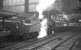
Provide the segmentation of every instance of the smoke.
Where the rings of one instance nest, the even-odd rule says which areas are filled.
[[[40,31],[38,37],[38,38],[42,38],[47,36],[47,22],[48,22],[47,18],[44,18],[43,12],[48,8],[51,6],[53,5],[51,4],[54,4],[56,0],[39,0],[39,4],[37,5],[36,9],[39,14],[38,19],[41,20],[42,19],[41,23],[40,21],[41,26]]]

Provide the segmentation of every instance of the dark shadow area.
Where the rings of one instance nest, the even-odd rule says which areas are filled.
[[[25,41],[33,40],[37,38],[38,33],[37,32],[34,32],[30,33],[25,33],[21,36],[17,35],[9,35],[5,37],[0,37],[0,48],[4,48],[10,46],[11,44],[11,46],[18,43]]]

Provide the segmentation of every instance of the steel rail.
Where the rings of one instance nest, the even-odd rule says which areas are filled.
[[[40,50],[41,50],[42,47],[42,50],[52,50],[52,48],[54,48],[60,45],[61,44],[62,44],[70,39],[75,36],[77,35],[75,34],[73,34],[73,35],[69,37],[67,36],[68,37],[64,36],[67,38],[63,39],[65,37],[62,38],[61,36],[62,40],[58,41],[58,40],[59,39],[55,40],[54,39],[50,41],[47,43],[45,43],[45,44],[31,50],[37,50],[35,49]],[[55,43],[54,44],[54,42],[55,42]],[[52,44],[53,44],[53,45],[52,46]]]
[[[67,34],[62,34],[62,35],[55,37],[57,38],[53,37],[52,37],[46,40],[40,41],[39,42],[29,46],[27,47],[26,45],[25,47],[20,49],[21,50],[35,50],[51,42],[58,39],[59,38],[63,37],[63,36]],[[76,36],[76,34],[73,34],[72,36],[68,38],[68,39],[74,36]],[[18,50],[20,48],[16,49]]]
[[[77,35],[73,36],[70,38],[64,41],[53,48],[51,49],[53,50],[57,49],[56,48],[69,41],[73,41],[73,39],[75,39],[81,36],[80,34],[75,34]]]
[[[24,48],[30,49],[28,48],[34,48],[43,44],[53,39],[59,38],[60,34],[59,36],[50,35],[49,37],[45,37],[44,39],[40,39],[36,41],[34,41],[34,42],[30,44],[26,44],[20,47],[14,48],[10,50],[15,50],[16,48],[16,50]],[[62,34],[61,36],[63,36]],[[63,34],[64,34],[64,33],[63,32]]]

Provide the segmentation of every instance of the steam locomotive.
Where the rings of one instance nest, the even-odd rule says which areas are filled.
[[[38,32],[34,31],[29,31],[33,29],[30,28],[33,27],[31,21],[31,20],[26,17],[21,17],[16,15],[12,15],[0,14],[0,37],[3,38],[1,37],[6,37],[11,38],[12,37],[16,39],[18,38],[29,39],[36,38],[38,34]],[[36,25],[36,24],[35,23],[35,25]],[[35,30],[35,29],[34,28],[34,30]]]

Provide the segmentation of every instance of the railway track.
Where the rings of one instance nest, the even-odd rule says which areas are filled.
[[[22,48],[20,47],[28,46],[41,41],[42,41],[50,38],[55,35],[52,35],[52,36],[46,37],[42,39],[37,40],[39,39],[32,40],[34,39],[32,39],[28,41],[24,41],[14,44],[11,46],[5,47],[4,49],[0,49],[1,50],[11,50],[12,49],[13,50],[17,48]]]
[[[77,39],[81,38],[81,34],[78,35],[73,37],[69,40],[65,42],[58,45],[51,50],[72,50],[72,49],[75,44],[74,43],[78,41]],[[75,50],[77,50],[76,48]],[[73,50],[74,50],[74,49],[73,48]]]
[[[53,49],[54,50],[60,46],[62,44],[66,42],[74,37],[78,36],[78,34],[74,33],[66,32],[68,33],[64,33],[60,34],[57,36],[52,35],[52,36],[44,38],[45,39],[40,39],[31,43],[27,43],[23,42],[16,45],[12,47],[9,47],[2,50],[52,50]]]
[[[57,47],[67,41],[73,37],[77,36],[73,34],[71,35],[67,34],[69,35],[63,35],[65,36],[61,35],[63,36],[56,38],[58,39],[53,39],[49,41],[48,42],[41,45],[33,48],[31,49],[31,47],[26,49],[32,50],[51,50]],[[59,39],[60,38],[62,39]]]
[[[51,50],[51,49],[56,47],[67,41],[73,37],[74,37],[78,34],[74,33],[73,34],[71,33],[64,33],[66,34],[62,34],[58,36],[54,37],[52,37],[48,39],[41,41],[37,42],[39,43],[34,43],[33,45],[21,47],[22,48],[18,48],[15,50]],[[54,45],[53,46],[53,44],[54,44]]]

